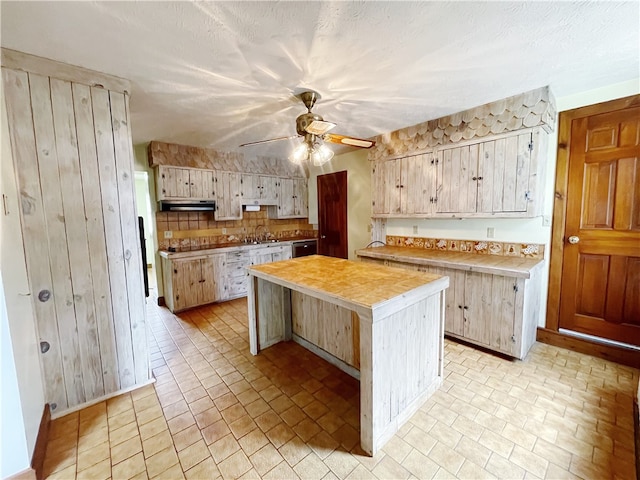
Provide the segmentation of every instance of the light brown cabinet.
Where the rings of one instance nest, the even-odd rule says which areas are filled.
[[[445,294],[445,334],[522,360],[535,342],[539,310],[539,290],[541,286],[540,268],[531,269],[529,278],[478,272],[465,269],[462,265],[458,268],[447,268],[401,261],[385,260],[361,257],[362,261],[384,264],[390,266],[426,272],[449,277],[449,286]]]
[[[175,167],[159,166],[156,177],[158,197],[159,200],[174,199],[211,199],[215,198],[213,171],[207,170]]]
[[[437,147],[433,151],[407,157],[375,161],[372,166],[373,217],[394,218],[421,217],[425,218],[506,217],[533,217],[541,214],[542,209],[541,196],[547,135],[540,127],[496,136],[479,141],[473,141]]]
[[[214,218],[219,221],[224,220],[235,220],[242,219],[241,186],[241,174],[236,172],[229,172],[219,171],[214,173],[214,185],[216,204],[216,210],[214,214]]]
[[[222,275],[225,267],[225,254],[216,254],[199,257],[173,260],[163,259],[163,272],[165,299],[166,304],[172,312],[176,312],[200,305],[214,302],[224,298],[224,287]]]
[[[273,176],[250,174],[242,173],[242,204],[247,205],[272,205],[277,204],[278,194],[277,189],[279,178]]]
[[[287,218],[304,218],[308,217],[308,189],[306,179],[302,178],[280,178],[278,181],[278,199],[277,206],[269,207],[269,214],[270,218],[276,218],[280,219]]]
[[[209,253],[197,255],[177,256],[165,252],[161,252],[165,303],[172,312],[177,312],[200,305],[247,296],[248,266],[288,259],[292,258],[292,247],[289,242],[283,243],[278,243],[259,245],[247,245],[239,247],[226,248],[219,253]]]
[[[431,214],[433,210],[433,205],[435,198],[435,187],[436,171],[433,153],[426,153],[392,160],[376,162],[373,168],[373,186],[372,193],[374,198],[372,206],[374,214],[383,214],[391,216],[400,215]]]

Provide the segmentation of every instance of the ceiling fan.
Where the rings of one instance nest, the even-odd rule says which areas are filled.
[[[335,123],[324,121],[323,117],[311,111],[320,96],[316,91],[308,90],[297,95],[308,110],[296,118],[296,127],[297,135],[303,137],[303,141],[289,157],[290,161],[298,164],[307,159],[312,161],[314,165],[318,166],[330,161],[334,154],[322,141],[346,145],[361,148],[370,148],[375,145],[374,141],[336,134],[326,133],[335,127]],[[288,136],[253,142],[245,143],[239,147],[249,146],[294,138],[296,136]]]

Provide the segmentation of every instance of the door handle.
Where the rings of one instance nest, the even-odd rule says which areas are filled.
[[[578,236],[571,236],[568,238],[568,242],[571,244],[575,244],[579,243],[580,239]]]
[[[324,239],[326,238],[326,235],[320,235],[322,236],[319,238]]]

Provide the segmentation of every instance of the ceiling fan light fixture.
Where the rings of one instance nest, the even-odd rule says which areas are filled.
[[[297,146],[288,158],[292,163],[296,164],[300,164],[309,157],[309,147],[308,142],[304,141]]]
[[[314,166],[321,166],[330,161],[334,157],[334,152],[325,145],[324,144],[316,143],[312,149],[310,153],[310,158]]]

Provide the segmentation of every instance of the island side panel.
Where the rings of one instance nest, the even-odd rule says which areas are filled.
[[[359,338],[353,337],[360,332],[354,332],[353,312],[343,307],[292,290],[291,295],[292,325],[293,333],[335,357],[353,367],[359,368]]]
[[[382,318],[362,319],[360,324],[361,386],[361,446],[368,453],[375,454],[442,383],[442,352],[444,340],[444,332],[442,318],[442,292],[440,292]]]
[[[255,356],[261,350],[282,341],[291,340],[291,291],[287,288],[281,286],[251,275],[249,278],[247,303],[249,322],[249,351]]]
[[[291,339],[291,294],[288,288],[273,283],[263,279],[258,279],[256,286],[257,295],[255,297],[257,305],[257,312],[258,344],[259,350],[263,349],[280,342]]]

